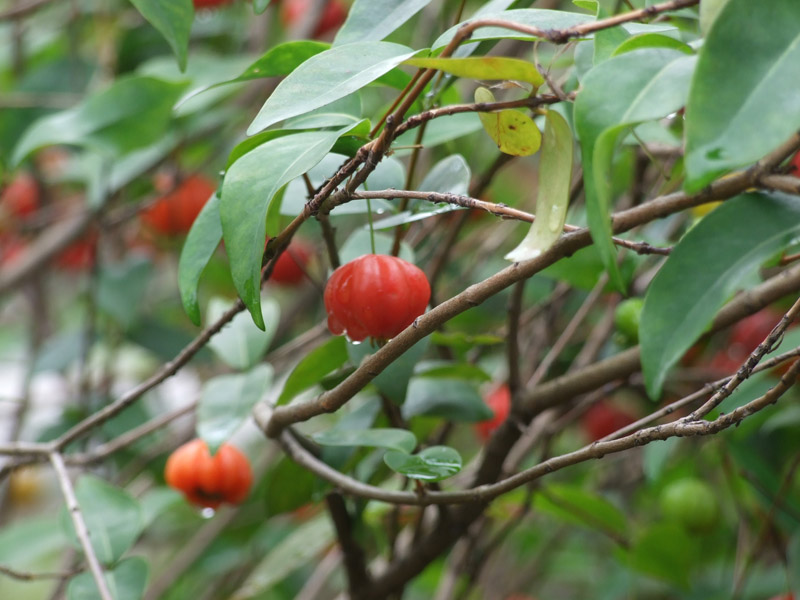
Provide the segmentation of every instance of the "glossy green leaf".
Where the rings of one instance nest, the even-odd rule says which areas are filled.
[[[220,86],[250,81],[257,79],[288,75],[301,64],[310,58],[328,49],[330,44],[316,41],[303,40],[301,41],[289,41],[278,45],[272,48],[246,68],[241,74],[233,78],[205,84],[186,95],[181,102],[185,102],[197,95]]]
[[[228,169],[222,186],[220,212],[224,242],[231,264],[231,273],[235,287],[259,327],[264,328],[260,307],[261,272],[263,251],[266,239],[265,221],[269,205],[275,195],[285,184],[309,170],[327,154],[338,138],[351,128],[347,127],[337,131],[324,131],[301,133],[272,140],[267,142],[241,157]]]
[[[373,379],[371,383],[377,387],[380,392],[397,404],[401,404],[405,399],[408,386],[416,365],[429,346],[430,338],[426,337],[416,343]],[[352,364],[358,366],[368,356],[374,353],[377,349],[372,347],[369,343],[354,344],[348,342],[347,347],[348,355]]]
[[[13,164],[18,164],[31,153],[43,147],[56,144],[74,145],[90,148],[105,155],[116,156],[155,142],[164,136],[172,114],[172,107],[186,84],[167,82],[156,78],[139,76],[127,76],[119,79],[108,88],[84,100],[76,107],[41,118],[25,131],[14,151]]]
[[[323,515],[294,528],[290,534],[274,547],[269,552],[253,570],[242,586],[231,596],[231,600],[247,600],[253,598],[264,598],[266,591],[299,568],[312,560],[334,541],[335,533],[330,519]]]
[[[147,561],[139,557],[127,558],[116,565],[113,570],[106,571],[104,576],[109,590],[115,600],[141,600],[145,591],[149,577],[149,567]],[[84,572],[71,579],[67,588],[67,600],[101,600],[101,596],[91,572]]]
[[[193,223],[185,241],[180,257],[178,271],[178,284],[182,302],[185,311],[193,323],[199,326],[201,322],[200,311],[198,299],[198,284],[203,271],[222,240],[222,231],[219,212],[219,196],[215,193],[205,205]]]
[[[764,261],[785,246],[800,233],[800,207],[794,199],[780,195],[746,194],[725,202],[705,217],[681,239],[651,283],[646,295],[640,326],[643,371],[648,392],[652,399],[658,398],[667,372],[704,332],[721,306],[739,289],[754,282],[756,271]]]
[[[620,536],[625,536],[627,529],[627,519],[624,513],[613,504],[601,496],[591,491],[572,485],[553,484],[546,487],[534,497],[534,507],[538,510],[570,523],[601,531],[613,533]]]
[[[680,108],[685,99],[685,92],[694,59],[674,50],[645,49],[617,56],[602,63],[590,71],[583,79],[583,86],[575,102],[575,128],[581,143],[588,221],[594,242],[598,246],[603,263],[617,289],[624,289],[616,261],[617,252],[611,238],[609,174],[610,162],[617,137],[626,125],[658,118]],[[595,165],[596,158],[602,159],[602,164]]]
[[[176,57],[181,71],[186,68],[189,39],[194,13],[194,8],[191,0],[130,0],[146,20],[152,24],[166,40]]]
[[[133,544],[138,538],[143,526],[143,518],[141,509],[137,501],[123,489],[111,485],[99,478],[92,475],[84,475],[79,478],[75,487],[75,494],[90,535],[92,546],[100,562],[104,564],[111,564],[117,561]],[[75,534],[72,521],[65,508],[61,517],[62,524],[76,549],[82,548]]]
[[[397,29],[428,4],[431,0],[356,0],[350,8],[347,19],[337,33],[334,42],[334,47],[350,43],[382,40]]]
[[[412,432],[403,429],[389,428],[379,428],[377,429],[353,430],[330,430],[315,434],[311,437],[319,444],[329,446],[361,446],[385,448],[407,453],[412,452],[416,446],[417,442],[416,438]]]
[[[273,369],[269,364],[259,364],[247,373],[217,376],[204,383],[197,411],[197,433],[207,444],[212,454],[249,418],[252,408],[272,383]]]
[[[699,21],[700,29],[703,35],[707,35],[718,14],[727,2],[727,0],[707,0],[701,3],[699,10]]]
[[[276,123],[326,105],[365,86],[415,54],[409,47],[386,42],[356,42],[332,48],[308,59],[283,80],[270,96],[248,129],[248,134],[252,135]]]
[[[701,49],[686,111],[686,190],[699,190],[721,174],[756,161],[788,139],[793,131],[800,129],[800,95],[796,94],[796,83],[800,78],[800,5],[794,0],[774,0],[770,2],[753,2],[749,0],[730,0],[721,10]]]
[[[527,156],[533,154],[538,150],[541,143],[541,133],[532,119],[521,111],[509,109],[492,112],[479,112],[479,117],[485,130],[497,145],[501,152],[515,156]],[[475,92],[475,101],[479,103],[490,103],[495,101],[494,95],[487,88],[478,88]]]
[[[533,64],[524,60],[506,57],[471,57],[467,58],[414,58],[407,60],[404,64],[427,69],[436,69],[458,77],[480,80],[513,80],[527,82],[538,88],[544,83],[544,79]]]
[[[242,370],[248,369],[260,361],[269,346],[276,331],[280,316],[280,308],[276,300],[268,297],[261,305],[260,309],[264,327],[260,330],[246,313],[240,312],[218,333],[212,337],[208,344],[209,348],[216,354],[218,358],[231,367]],[[220,298],[212,298],[209,303],[207,311],[207,322],[212,323],[221,317],[223,313],[232,307],[233,303]]]
[[[636,50],[647,48],[661,48],[678,50],[688,55],[692,55],[695,53],[691,46],[675,38],[659,33],[647,33],[630,37],[618,46],[613,52],[613,56],[615,56]]]
[[[671,438],[666,440],[658,441],[646,445],[643,450],[643,471],[647,479],[652,482],[658,481],[666,466],[672,454],[674,453],[680,442],[680,438]]]
[[[345,364],[348,359],[345,337],[341,336],[335,336],[310,352],[296,365],[287,379],[276,405],[286,404],[301,392],[314,386],[326,375]]]
[[[552,246],[561,234],[566,220],[572,176],[573,154],[573,141],[572,132],[568,123],[557,111],[549,110],[546,116],[546,124],[543,139],[539,170],[539,181],[535,214],[536,218],[520,245],[505,256],[507,260],[518,262],[535,258]]]
[[[356,92],[324,106],[299,116],[289,119],[283,124],[283,128],[294,129],[311,129],[331,127],[341,127],[345,125],[354,125],[359,122],[363,124],[361,133],[366,139],[370,129],[367,121],[361,120],[362,106],[360,93]]]
[[[67,545],[67,540],[56,516],[50,512],[46,514],[29,517],[20,517],[5,525],[0,531],[0,560],[2,564],[11,568],[22,570],[28,570],[50,556],[55,556],[64,551]]]
[[[100,270],[97,282],[96,299],[98,307],[111,317],[124,329],[128,329],[134,322],[141,308],[142,302],[147,292],[149,282],[152,276],[153,266],[149,260],[141,257],[132,256],[120,263],[104,265]]]
[[[492,418],[493,414],[492,410],[488,408],[474,386],[461,379],[447,378],[415,377],[411,381],[401,413],[406,420],[416,416],[433,416],[460,422],[477,422]]]
[[[314,492],[319,486],[320,480],[312,473],[287,457],[283,457],[270,469],[265,477],[267,484],[265,498],[265,510],[269,516],[285,513],[296,509],[311,502]]]
[[[460,471],[462,466],[462,460],[460,455],[455,449],[445,446],[431,446],[414,455],[394,450],[387,451],[384,456],[384,462],[393,470],[409,478],[429,482],[441,481],[454,475]]]

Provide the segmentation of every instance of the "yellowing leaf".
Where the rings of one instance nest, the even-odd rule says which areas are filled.
[[[564,117],[555,111],[549,110],[546,117],[546,126],[542,144],[539,172],[539,183],[536,207],[536,218],[523,241],[519,246],[505,256],[507,260],[518,262],[535,258],[554,244],[561,234],[565,222],[568,205],[573,159],[573,139],[571,130]]]
[[[484,80],[516,80],[530,83],[535,87],[541,86],[544,82],[543,77],[531,63],[520,59],[504,57],[471,57],[467,58],[415,58],[405,61],[405,64],[421,68],[428,68],[440,70],[460,77]]]
[[[501,152],[516,156],[525,156],[534,154],[539,148],[541,144],[541,134],[538,128],[531,118],[518,110],[503,110],[498,112],[486,113],[479,113],[480,120],[485,130],[498,146]],[[478,88],[475,92],[475,101],[479,103],[487,103],[496,101],[493,95],[487,88]]]

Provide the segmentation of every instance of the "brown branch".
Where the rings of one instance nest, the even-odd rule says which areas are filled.
[[[341,549],[350,591],[350,596],[353,600],[357,600],[360,596],[360,590],[369,584],[370,578],[367,570],[364,551],[353,536],[352,525],[352,519],[347,509],[344,499],[340,493],[332,492],[327,495],[325,499],[330,516],[335,528]]]
[[[51,579],[63,579],[70,578],[82,572],[81,570],[77,570],[61,572],[46,572],[34,573],[21,571],[0,565],[0,575],[4,575],[10,578],[22,581],[33,581]]]

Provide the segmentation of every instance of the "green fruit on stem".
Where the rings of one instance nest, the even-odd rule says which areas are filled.
[[[716,497],[711,487],[698,479],[686,478],[674,482],[667,486],[661,494],[660,503],[662,513],[666,519],[680,523],[689,531],[695,533],[701,533],[710,531],[716,523],[719,509]]]
[[[638,343],[639,335],[639,327],[643,305],[643,298],[630,298],[619,303],[615,312],[615,324],[619,332],[623,334],[629,339]]]

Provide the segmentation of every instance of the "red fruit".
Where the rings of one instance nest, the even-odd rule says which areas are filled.
[[[793,157],[789,164],[789,169],[788,174],[792,175],[796,177],[800,177],[800,152],[797,152]]]
[[[339,0],[330,0],[326,5],[314,31],[312,37],[318,38],[331,31],[335,30],[343,24],[347,17],[348,10],[346,5]],[[282,23],[286,26],[290,26],[298,21],[308,12],[309,8],[310,0],[285,0],[282,4],[280,13]]]
[[[593,442],[603,438],[636,421],[635,417],[623,410],[606,401],[601,401],[590,407],[583,416],[581,422],[581,426],[589,439]]]
[[[187,178],[173,191],[163,196],[141,213],[141,220],[152,229],[164,235],[182,235],[188,233],[195,219],[216,189],[214,183],[201,176],[192,176]]]
[[[191,441],[178,448],[170,455],[165,468],[165,478],[168,485],[182,492],[189,502],[203,507],[216,508],[223,502],[240,503],[247,497],[252,483],[252,472],[248,458],[237,448],[229,444],[223,444],[212,458],[205,442],[199,438]]]
[[[767,337],[783,316],[768,308],[760,311],[736,323],[731,331],[727,346],[719,351],[711,360],[710,366],[724,373],[733,373],[744,363],[747,358]]]
[[[96,234],[90,234],[85,239],[81,239],[66,247],[55,259],[56,264],[61,268],[68,271],[83,271],[90,268],[94,264],[96,249]]]
[[[324,301],[328,316],[328,326],[331,332],[337,335],[346,333],[352,341],[361,341],[369,337],[381,340],[390,339],[412,324],[417,317],[423,314],[430,298],[431,290],[425,274],[416,266],[402,259],[393,256],[369,254],[360,257],[336,269],[331,276],[325,288]]]
[[[0,266],[8,266],[15,262],[24,251],[25,247],[25,241],[13,234],[2,234],[0,237]]]
[[[25,172],[20,172],[0,194],[0,205],[3,211],[17,218],[23,218],[31,215],[36,212],[39,207],[39,188],[37,183],[33,176]]]
[[[494,389],[485,399],[486,405],[493,411],[494,415],[492,418],[475,424],[475,430],[479,438],[485,441],[506,419],[510,413],[511,405],[511,395],[508,386],[504,384]]]
[[[231,3],[234,0],[193,0],[195,8],[211,8]]]
[[[787,594],[781,595],[775,596],[769,600],[794,600],[795,596],[791,593]]]
[[[313,249],[307,243],[300,240],[296,240],[291,242],[286,250],[280,256],[277,261],[270,277],[269,281],[282,285],[290,286],[294,286],[302,282],[305,277],[305,267],[309,262],[313,253]]]

